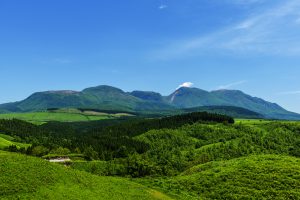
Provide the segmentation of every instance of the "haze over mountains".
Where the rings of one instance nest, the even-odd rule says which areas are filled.
[[[71,90],[38,92],[33,94],[24,100],[18,102],[2,104],[0,106],[0,113],[11,112],[27,112],[45,110],[51,108],[84,108],[106,110],[114,110],[130,112],[157,112],[183,110],[198,111],[216,109],[238,110],[236,107],[242,108],[266,118],[279,119],[300,120],[300,115],[286,110],[277,104],[268,102],[262,99],[248,95],[239,90],[219,90],[210,92],[196,88],[182,87],[178,89],[168,96],[162,96],[161,94],[154,92],[141,91],[125,92],[119,88],[103,85],[101,86],[87,88],[81,91],[69,91]]]

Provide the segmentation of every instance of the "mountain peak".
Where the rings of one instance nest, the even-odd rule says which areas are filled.
[[[209,92],[207,91],[199,88],[193,87],[182,87],[178,88],[175,92],[178,92],[176,91],[181,92]]]
[[[174,104],[179,107],[184,108],[198,107],[199,106],[209,105],[209,101],[210,102],[214,104],[215,103],[214,100],[212,100],[210,96],[211,96],[209,92],[198,88],[190,87],[182,87],[178,89],[170,95],[167,98],[170,103]]]
[[[84,89],[82,92],[94,92],[98,91],[99,93],[99,91],[104,92],[114,92],[125,93],[124,91],[118,88],[112,86],[104,85],[100,85],[98,86],[92,87]]]

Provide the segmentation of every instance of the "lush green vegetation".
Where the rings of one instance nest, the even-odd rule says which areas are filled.
[[[138,153],[142,153],[148,150],[149,145],[142,141],[135,140],[133,137],[153,129],[170,128],[176,128],[186,124],[190,124],[201,121],[214,122],[234,123],[233,119],[229,117],[221,115],[205,113],[193,113],[189,114],[169,117],[161,119],[137,119],[132,121],[130,120],[125,122],[112,125],[110,123],[102,125],[95,129],[94,127],[87,126],[87,128],[77,128],[71,124],[61,123],[49,123],[41,126],[37,126],[18,120],[0,120],[0,130],[4,131],[8,135],[20,137],[24,143],[32,143],[32,146],[27,153],[35,155],[43,156],[54,151],[60,147],[66,148],[75,153],[84,153],[88,158],[93,159],[112,160],[110,159],[117,158],[126,157],[130,154]],[[81,122],[80,126],[84,126]],[[97,123],[102,124],[101,121]]]
[[[129,181],[125,179],[95,176],[87,173],[65,168],[66,167],[49,163],[40,159],[12,153],[0,152],[0,198],[9,200],[14,199],[113,199],[171,199],[161,193],[147,188],[141,185]]]
[[[198,165],[189,169],[178,176],[170,178],[150,179],[145,179],[139,180],[139,182],[153,186],[180,199],[265,199],[300,199],[300,180],[300,159],[287,156],[269,155],[256,155],[254,156],[244,157],[227,161],[216,161]]]
[[[70,168],[100,176],[110,176],[126,178],[160,191],[176,199],[299,199],[300,177],[299,171],[300,153],[300,123],[291,121],[251,120],[234,119],[223,115],[211,114],[203,112],[160,118],[152,118],[148,119],[135,117],[96,121],[64,123],[60,122],[50,122],[39,126],[19,120],[0,120],[0,131],[6,134],[3,138],[7,140],[14,138],[15,141],[33,144],[27,149],[10,148],[7,150],[14,151],[47,159],[63,157],[69,157],[73,161],[66,163]]]

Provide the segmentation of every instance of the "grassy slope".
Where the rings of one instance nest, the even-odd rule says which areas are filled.
[[[13,140],[15,139],[12,137],[7,135],[1,134],[0,135],[0,149],[3,149],[8,147],[12,145],[16,145],[18,149],[19,148],[24,147],[26,148],[31,145],[29,144],[27,144],[15,142]]]
[[[151,199],[170,199],[170,198],[156,191],[147,188],[143,186],[129,181],[125,179],[108,177],[101,177],[92,175],[84,172],[80,172],[76,170],[69,169],[59,165],[50,163],[37,158],[11,153],[0,151],[0,195],[1,199],[85,199]]]
[[[0,149],[3,149],[12,145],[14,144],[10,141],[5,139],[0,136]]]
[[[177,196],[180,199],[271,199],[300,199],[300,159],[294,158],[294,157],[274,155],[255,155],[252,156],[229,160],[230,161],[218,161],[196,166],[188,170],[182,174],[172,178],[156,180],[154,185],[159,189],[165,191],[171,195]],[[148,180],[150,185],[152,185],[154,181]]]

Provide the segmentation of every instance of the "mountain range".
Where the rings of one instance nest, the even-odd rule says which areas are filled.
[[[294,113],[286,110],[277,104],[269,102],[257,97],[253,97],[238,90],[218,90],[209,92],[198,88],[181,87],[168,96],[164,96],[155,92],[142,91],[124,92],[123,90],[110,86],[103,85],[95,87],[87,88],[81,91],[73,91],[69,90],[38,92],[33,94],[24,100],[16,102],[3,104],[0,105],[0,113],[15,112],[28,112],[44,110],[51,108],[81,108],[105,110],[115,110],[127,112],[162,112],[190,111],[229,110],[241,111],[241,109],[247,110],[248,113],[254,113],[263,118],[277,119],[300,120],[300,114]]]

